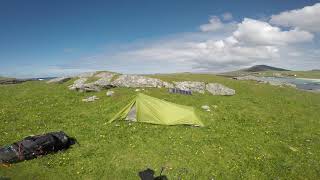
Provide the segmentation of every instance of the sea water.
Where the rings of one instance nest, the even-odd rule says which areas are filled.
[[[320,79],[301,78],[296,78],[284,77],[260,77],[262,80],[275,81],[285,82],[293,84],[299,89],[307,90],[311,90],[320,91]]]

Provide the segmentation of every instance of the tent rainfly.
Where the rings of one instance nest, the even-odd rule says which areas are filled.
[[[139,93],[136,97],[109,121],[110,123],[116,120],[124,120],[156,124],[165,125],[176,125],[180,124],[200,126],[204,126],[204,125],[197,116],[195,112],[193,107],[181,105],[176,104],[159,99]]]

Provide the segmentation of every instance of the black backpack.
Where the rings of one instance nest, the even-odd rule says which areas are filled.
[[[25,138],[21,141],[14,143],[11,145],[0,148],[0,163],[14,163],[26,160],[33,159],[40,156],[55,152],[62,150],[68,149],[69,147],[77,142],[74,138],[67,136],[64,132],[60,131],[61,132],[54,132],[48,133],[43,135],[29,136]]]
[[[162,175],[162,173],[164,169],[164,168],[161,169],[160,176],[154,177],[155,172],[153,172],[155,171],[149,168],[146,168],[148,169],[139,172],[138,174],[141,180],[168,180],[168,178],[166,176]]]

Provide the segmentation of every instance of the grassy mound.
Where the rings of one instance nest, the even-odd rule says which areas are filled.
[[[129,124],[125,122],[105,123],[136,94],[135,89],[121,88],[114,89],[115,93],[114,97],[107,97],[104,91],[97,93],[80,93],[68,90],[67,86],[70,82],[63,84],[47,84],[43,82],[29,82],[21,84],[0,86],[0,145],[9,144],[31,134],[38,134],[54,131],[62,130],[77,138],[81,145],[75,146],[67,151],[16,164],[8,168],[0,167],[0,177],[9,177],[16,179],[138,179],[137,172],[148,167],[153,168],[159,173],[161,167],[166,166],[164,173],[171,179],[212,179],[272,179],[276,178],[287,179],[318,179],[320,175],[320,110],[320,95],[289,88],[282,88],[246,81],[237,81],[212,75],[185,73],[187,74],[161,75],[154,76],[168,81],[191,80],[221,83],[236,90],[237,95],[229,97],[196,94],[192,96],[187,96],[176,94],[168,94],[165,89],[148,89],[143,93],[159,98],[176,103],[195,107],[201,119],[207,127],[201,128],[196,128],[188,126],[166,126],[137,123]],[[81,99],[94,94],[101,98],[95,102],[89,103],[82,102]],[[217,105],[218,108],[210,112],[202,111],[201,105]]]

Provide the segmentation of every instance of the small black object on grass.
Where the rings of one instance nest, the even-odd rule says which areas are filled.
[[[154,170],[153,170],[149,168],[148,168],[145,170],[139,172],[138,174],[141,180],[168,180],[168,178],[164,175],[162,175],[163,170],[164,172],[164,167],[162,167],[161,171],[159,176],[155,177],[154,176],[154,172],[155,174]]]

